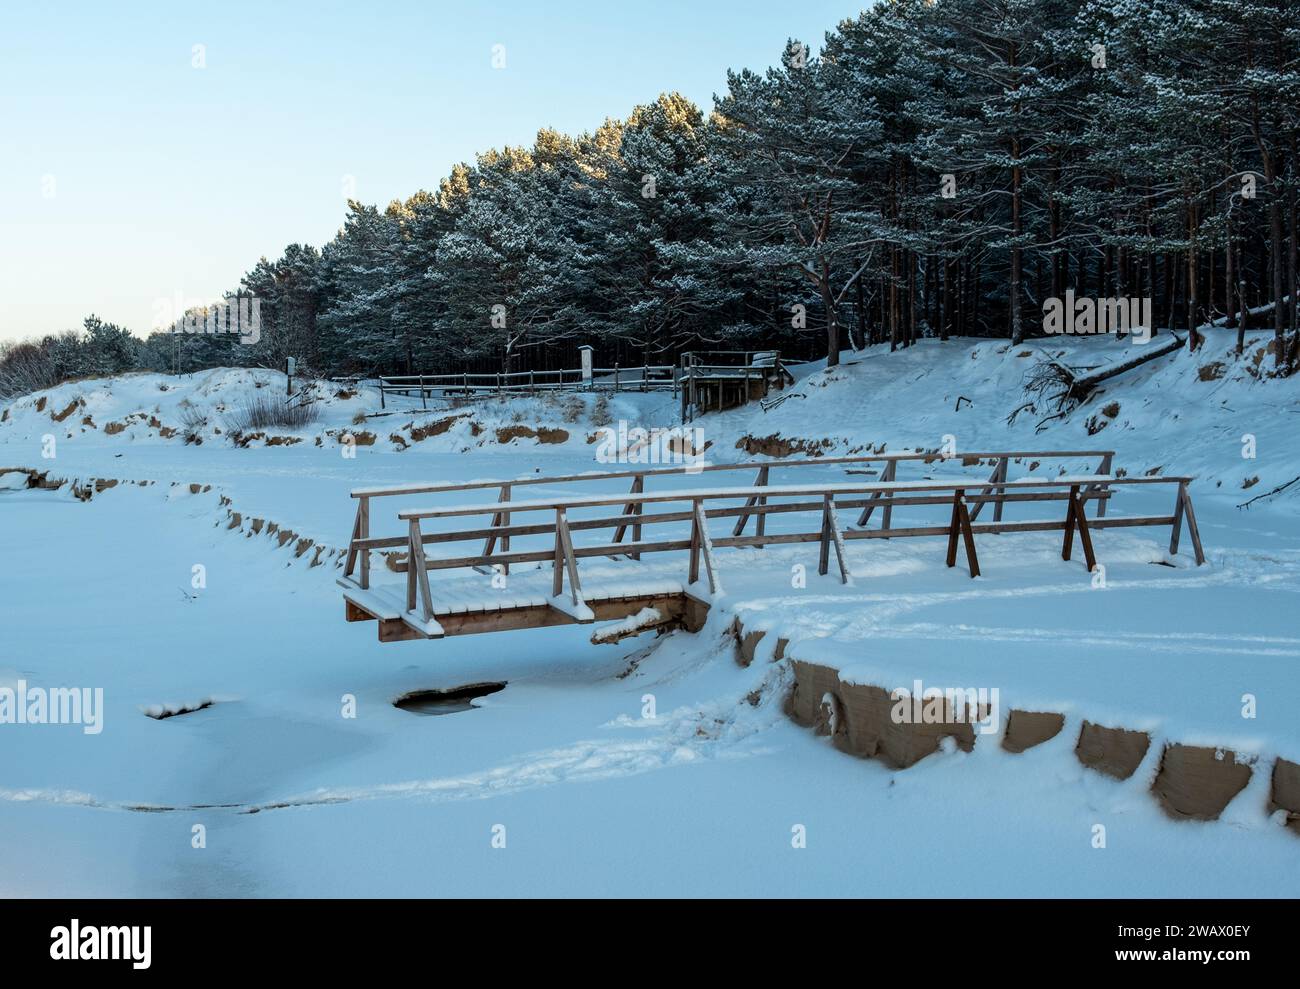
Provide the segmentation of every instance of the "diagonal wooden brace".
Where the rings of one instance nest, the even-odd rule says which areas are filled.
[[[1086,567],[1090,574],[1094,569],[1096,564],[1091,537],[1082,502],[1079,496],[1079,486],[1075,485],[1070,488],[1068,496],[1068,504],[1062,553],[1062,560],[1071,560],[1074,532],[1078,527],[1080,542],[1084,551]]]
[[[946,563],[949,568],[954,567],[956,563],[958,540],[960,536],[964,545],[970,576],[974,578],[980,576],[980,571],[974,541],[970,515],[964,499],[964,490],[959,489],[954,492],[952,519],[951,517]]]

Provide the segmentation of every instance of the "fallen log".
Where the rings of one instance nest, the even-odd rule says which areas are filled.
[[[1143,347],[1132,357],[1114,364],[1083,368],[1069,366],[1048,355],[1030,370],[1026,389],[1056,404],[1056,414],[1050,418],[1055,418],[1085,402],[1100,384],[1152,361],[1176,352],[1185,344],[1185,338],[1181,338],[1171,332],[1167,340],[1152,348]]]

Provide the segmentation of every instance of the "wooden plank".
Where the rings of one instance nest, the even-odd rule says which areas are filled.
[[[378,638],[381,643],[429,638],[427,636],[408,625],[399,618],[391,620],[380,619],[378,629]]]
[[[411,535],[419,529],[413,520],[408,524],[406,582],[406,611],[413,612],[416,606],[417,591],[416,586],[418,569],[411,561],[415,555],[423,556],[422,544],[416,546]]]
[[[1000,498],[981,498],[973,497],[968,500],[968,504],[974,506],[970,513],[971,521],[977,519],[985,504],[992,503],[994,507],[994,522],[1001,521],[1003,502]],[[1005,458],[999,458],[995,464],[994,469],[988,479],[990,484],[981,490],[985,492],[990,492],[996,495],[1002,492],[997,485],[999,481],[1006,481],[1005,471],[1007,462]]]
[[[345,601],[353,608],[367,615],[369,619],[398,619],[402,613],[399,603],[388,595],[383,595],[372,590],[366,590],[355,587],[344,586],[343,593]],[[368,620],[363,618],[348,620]]]
[[[345,621],[350,622],[372,621],[377,619],[377,616],[361,608],[345,597]]]
[[[961,499],[961,491],[953,493],[951,518],[948,530],[948,540],[946,556],[946,565],[949,569],[955,566],[960,524],[959,506]]]
[[[482,555],[486,556],[491,554],[495,548],[497,537],[494,530],[504,524],[503,514],[500,511],[493,515],[491,526],[494,533],[488,536],[483,549]],[[506,485],[502,485],[500,489],[497,501],[499,503],[509,500],[508,489]]]
[[[998,479],[1001,483],[996,491],[999,496],[1005,495],[1005,483],[1008,479],[1009,459],[1003,456],[999,461]],[[999,497],[994,504],[994,522],[1002,521],[1004,505],[1007,503],[1004,497]],[[981,498],[979,504],[981,508],[984,502]]]
[[[562,509],[557,509],[556,513],[555,536],[553,558],[552,596],[558,598],[563,592],[564,555],[564,547],[560,532],[559,519]]]
[[[568,617],[577,624],[591,624],[595,619],[594,613],[586,603],[581,601],[574,601],[561,595],[548,599],[547,606],[555,611]]]
[[[1169,555],[1177,555],[1180,543],[1180,537],[1184,512],[1185,501],[1182,496],[1182,489],[1181,485],[1175,497],[1175,507],[1171,529],[1171,537],[1169,547]]]
[[[694,502],[695,530],[699,535],[695,541],[698,548],[697,556],[702,554],[708,579],[710,594],[715,596],[721,592],[721,587],[715,564],[713,552],[713,545],[707,529],[707,520],[702,508],[702,503],[698,501]],[[696,564],[690,583],[694,584],[698,578],[698,564]]]
[[[743,533],[753,512],[748,510],[758,504],[760,495],[755,494],[747,498],[743,509],[732,532],[732,536],[739,536]],[[755,487],[761,487],[767,484],[769,468],[765,465],[759,469],[755,482]],[[760,525],[762,519],[760,514]]]
[[[638,517],[642,514],[642,504],[638,501],[629,501],[622,510],[622,518],[626,520],[619,523],[613,538],[613,542],[618,543],[622,542],[623,537],[630,525],[632,529],[632,537],[635,542],[640,542],[642,525]],[[634,495],[643,492],[644,475],[636,475],[633,480],[629,494]],[[632,559],[639,559],[639,554],[629,554]]]
[[[1071,503],[1074,509],[1074,516],[1079,532],[1080,541],[1084,551],[1086,567],[1089,573],[1093,572],[1096,566],[1096,562],[1088,523],[1083,505],[1079,498],[1077,489],[1071,489]]]
[[[444,533],[427,533],[422,537],[425,545],[481,539],[494,532],[522,536],[554,533],[553,522],[467,529]],[[692,511],[684,510],[638,516],[617,515],[592,519],[569,520],[570,532],[607,528],[623,523],[639,522],[645,526],[661,523],[691,521]],[[819,511],[821,506],[820,501],[761,504],[748,509],[742,506],[705,509],[709,519],[734,517],[747,511],[760,517],[770,514]],[[1009,493],[1001,497],[1007,503],[1049,501],[1068,501],[1068,490]],[[895,507],[951,504],[951,498],[944,496],[894,497],[893,502]],[[380,537],[366,540],[361,545],[372,550],[404,548],[409,541],[407,537]],[[869,505],[870,499],[836,497],[839,508],[857,508]],[[997,495],[967,494],[967,504],[997,499]],[[1093,494],[1081,493],[1082,500],[1099,500],[1112,498],[1112,492],[1101,492]]]
[[[359,538],[363,540],[369,537],[370,511],[370,500],[362,497],[359,501],[359,515],[360,529]],[[370,569],[371,563],[369,550],[362,550],[360,554],[361,558],[361,577],[360,581],[362,589],[368,589],[370,585]]]
[[[972,579],[978,577],[980,573],[969,512],[964,500],[958,495],[958,502],[959,518],[961,525],[965,551],[967,557],[969,572]]]
[[[445,637],[443,629],[440,623],[431,617],[423,618],[411,613],[402,615],[401,622],[413,631],[418,633],[418,637],[437,639]],[[381,628],[381,636],[383,631]]]
[[[830,519],[826,507],[830,500],[831,496],[827,495],[823,500],[821,526],[819,532],[819,539],[818,571],[819,576],[825,576],[828,572],[831,535],[830,534]]]
[[[420,529],[418,520],[412,520],[411,547],[413,562],[411,566],[416,576],[422,610],[422,617],[426,622],[432,619],[433,612],[429,580],[420,538]],[[415,610],[411,607],[408,611]]]
[[[701,500],[736,500],[755,494],[771,497],[820,497],[828,492],[838,495],[868,494],[880,490],[890,495],[950,492],[970,487],[970,481],[934,480],[867,484],[838,483],[815,486],[776,486],[767,488],[706,489],[644,494],[641,499],[644,503],[665,503]],[[1015,492],[1038,489],[1068,489],[1071,485],[1103,482],[1109,485],[1169,484],[1192,480],[1184,477],[1102,477],[1095,474],[1049,479],[1023,479],[1007,482],[1005,487]],[[529,500],[509,503],[512,512],[552,511],[561,507],[566,509],[611,506],[623,502],[627,495],[605,495],[570,498]],[[400,520],[468,517],[494,514],[496,505],[462,505],[445,508],[404,509],[396,514]]]
[[[885,506],[882,513],[882,529],[887,530],[891,529],[892,521],[893,497],[892,494],[885,499]],[[891,461],[886,467],[886,474],[883,480],[887,483],[896,483],[896,477],[897,461]]]
[[[634,524],[632,529],[633,541],[639,543],[642,538],[642,523],[639,521]],[[636,493],[641,493],[644,488],[644,476],[638,476],[635,480],[633,486]],[[638,501],[634,507],[634,514],[639,518],[643,512],[643,507],[642,503]],[[640,556],[639,551],[630,555],[633,560],[639,560]]]
[[[887,500],[888,496],[883,492],[876,492],[860,516],[857,525],[862,526],[867,525],[877,505],[873,503],[878,501]],[[895,481],[897,461],[890,461],[886,465],[880,478],[881,482],[887,483]],[[888,510],[883,517],[883,528],[889,528],[893,510]]]
[[[1183,507],[1189,535],[1193,544],[1195,559],[1198,566],[1203,565],[1206,558],[1203,550],[1191,497],[1186,482],[1180,485],[1179,499]]]
[[[430,569],[460,569],[483,563],[505,563],[520,564],[554,560],[553,550],[534,551],[515,551],[508,555],[498,554],[491,557],[429,558],[425,565]],[[821,536],[819,530],[811,533],[784,533],[735,537],[724,536],[711,540],[715,548],[746,547],[818,541]],[[847,530],[840,533],[845,540],[880,538],[949,535],[951,525],[940,525],[876,530]],[[1059,519],[1055,520],[991,523],[972,523],[972,531],[978,534],[994,534],[1042,531],[1061,531],[1065,524]],[[1169,526],[1173,520],[1171,516],[1095,519],[1090,524],[1091,528],[1107,528]],[[637,543],[638,552],[647,553],[689,550],[691,545],[688,538]],[[616,544],[609,543],[575,548],[574,557],[613,556],[626,551],[631,544]],[[407,572],[403,561],[395,565],[395,572]]]
[[[564,551],[564,559],[568,573],[572,603],[576,607],[585,607],[582,596],[580,578],[577,570],[576,561],[567,522],[566,513],[561,509],[557,514],[557,529]]]
[[[1110,475],[1113,471],[1113,453],[1107,452],[1102,455],[1097,473]],[[1097,513],[1098,517],[1104,517],[1106,513],[1106,507],[1107,503],[1104,500],[1100,502]],[[1095,486],[1092,490],[1105,490],[1104,486]]]
[[[556,484],[576,482],[626,479],[639,475],[643,477],[668,476],[690,473],[754,470],[761,467],[776,468],[880,463],[917,462],[932,463],[945,460],[983,460],[1001,458],[1077,459],[1113,457],[1113,451],[1007,451],[1003,452],[959,452],[947,458],[939,454],[904,453],[808,458],[727,464],[689,465],[543,477],[517,478],[507,482],[515,485]],[[383,488],[359,488],[349,492],[352,498],[384,497],[480,490],[499,487],[505,481],[488,480],[450,484],[405,485]]]
[[[835,515],[835,505],[833,496],[827,495],[824,509],[827,526],[830,532],[832,541],[834,547],[842,585],[851,585],[852,580],[847,567],[844,540]]]
[[[692,507],[692,525],[689,546],[688,585],[694,585],[698,582],[701,547],[700,517]]]
[[[367,503],[368,499],[362,499],[358,503],[348,549],[344,571],[344,576],[349,577],[353,574],[359,551],[357,543],[363,536],[361,529],[361,521],[362,505]]]
[[[1064,534],[1062,552],[1062,559],[1066,561],[1071,560],[1076,514],[1076,500],[1072,497],[1068,502],[1066,515],[1063,528]]]

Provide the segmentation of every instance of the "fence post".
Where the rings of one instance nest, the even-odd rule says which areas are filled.
[[[886,497],[886,503],[882,513],[882,529],[887,530],[891,527],[892,517],[892,506],[893,494],[891,491]],[[890,460],[887,465],[881,481],[890,482],[896,481],[896,474],[897,460]]]
[[[360,539],[368,539],[370,530],[369,523],[370,508],[368,497],[361,497],[358,509],[358,530]],[[369,588],[370,562],[370,555],[369,550],[362,550],[360,563],[361,567],[361,586],[364,590]]]
[[[1113,467],[1112,461],[1113,457],[1113,453],[1106,453],[1103,457],[1101,462],[1098,468],[1098,472],[1104,475],[1111,474]],[[1097,513],[1098,517],[1105,517],[1108,498],[1100,498]],[[1108,487],[1099,485],[1095,487],[1100,491],[1109,491]]]

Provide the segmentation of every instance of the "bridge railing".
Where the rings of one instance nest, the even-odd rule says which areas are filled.
[[[947,567],[955,566],[960,541],[972,578],[980,574],[974,539],[975,534],[1063,530],[1062,559],[1070,560],[1076,530],[1090,573],[1096,564],[1090,531],[1096,527],[1171,526],[1170,553],[1177,553],[1182,523],[1186,521],[1198,564],[1205,562],[1188,489],[1191,477],[1121,477],[1093,474],[1044,479],[1024,479],[981,482],[963,479],[703,489],[643,494],[641,504],[657,506],[654,512],[570,520],[571,510],[622,506],[624,495],[601,495],[401,510],[397,518],[407,524],[406,558],[395,567],[406,574],[406,609],[428,620],[434,616],[428,571],[490,566],[506,572],[511,565],[552,562],[552,605],[578,617],[586,611],[578,563],[584,557],[687,551],[687,591],[702,596],[701,568],[706,576],[710,596],[722,590],[714,549],[817,542],[819,546],[818,574],[827,575],[832,552],[843,584],[851,581],[845,546],[854,539],[947,536]],[[1087,519],[1085,502],[1108,500],[1116,487],[1166,485],[1177,488],[1170,515]],[[947,524],[869,529],[842,529],[837,512],[879,507],[880,500],[895,506],[944,506],[952,511]],[[760,515],[796,513],[813,514],[818,522],[813,530],[715,537],[709,530],[710,519],[735,518],[743,513]],[[971,506],[1053,501],[1067,503],[1064,518],[974,523]],[[575,547],[573,532],[655,526],[689,521],[689,538],[637,539],[627,545],[615,539]],[[453,557],[427,557],[426,546],[486,538],[502,539],[503,549]],[[491,523],[451,531],[424,533],[422,522],[493,515]],[[551,548],[509,551],[503,545],[510,536],[546,536]],[[498,524],[494,520],[507,510],[512,517],[541,514],[539,522]],[[758,506],[747,500],[760,497],[795,499]],[[745,507],[716,504],[746,498]],[[662,511],[676,502],[683,507]]]
[[[1111,474],[1114,451],[1093,450],[1089,451],[1015,451],[938,453],[910,451],[836,457],[801,458],[726,464],[708,464],[698,461],[677,465],[545,477],[529,476],[508,480],[417,484],[360,488],[350,492],[357,505],[345,569],[348,579],[356,574],[359,588],[369,588],[371,552],[399,549],[407,542],[404,536],[371,538],[371,503],[372,499],[494,490],[498,507],[507,505],[518,488],[544,484],[550,486],[631,480],[623,514],[640,516],[649,479],[749,471],[754,472],[753,488],[768,488],[773,472],[815,467],[881,465],[880,482],[895,482],[899,464],[959,464],[963,467],[993,464],[988,481],[994,487],[1007,480],[1009,466],[1014,460],[1081,461],[1096,462],[1095,474]],[[765,535],[767,513],[755,510],[767,504],[767,492],[745,496],[745,507],[737,513],[732,536],[741,536],[753,517],[757,536]],[[875,511],[881,510],[884,528],[890,528],[894,504],[882,494],[874,494],[862,509],[857,524],[866,526]],[[641,524],[634,519],[614,532],[615,543],[630,534],[633,544],[641,539]],[[500,541],[503,549],[510,550],[510,533],[492,534],[485,536],[483,552],[488,555]],[[494,509],[493,526],[508,526],[512,518],[509,506]],[[1002,520],[1003,503],[994,501],[994,522]],[[982,511],[985,501],[974,503],[973,520]],[[1106,500],[1100,500],[1098,511],[1104,517]],[[631,556],[637,559],[638,551],[632,547]]]
[[[677,392],[679,377],[675,365],[645,365],[624,367],[617,364],[611,368],[592,368],[591,378],[586,378],[581,368],[552,370],[491,373],[433,374],[381,376],[378,381],[382,407],[386,407],[386,395],[420,396],[423,406],[433,396],[466,396],[496,394],[531,395],[554,391],[665,391]]]

